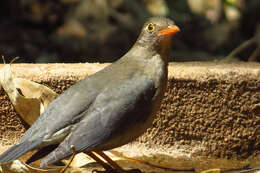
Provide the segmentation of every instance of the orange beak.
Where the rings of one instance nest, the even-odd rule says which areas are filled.
[[[158,35],[173,35],[180,31],[179,27],[178,27],[175,25],[174,25],[170,28],[159,31]]]

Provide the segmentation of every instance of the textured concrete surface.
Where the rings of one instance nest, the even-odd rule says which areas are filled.
[[[134,143],[142,144],[148,148],[156,148],[169,152],[178,150],[190,156],[205,156],[213,158],[244,159],[260,154],[260,64],[256,63],[230,63],[214,62],[210,63],[204,62],[194,62],[190,63],[171,63],[169,67],[169,77],[168,88],[158,116],[152,127]],[[14,73],[19,77],[30,79],[48,86],[58,93],[60,93],[74,83],[79,80],[105,67],[108,64],[14,64],[12,67]],[[9,101],[3,89],[0,89],[0,152],[6,149],[8,145],[13,144],[25,131],[25,127]]]

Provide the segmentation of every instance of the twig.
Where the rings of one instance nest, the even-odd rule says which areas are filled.
[[[235,173],[245,173],[253,171],[257,171],[260,170],[260,168],[250,168],[250,169],[239,171]]]
[[[15,58],[11,60],[10,65],[20,58],[21,57],[15,57]]]
[[[258,46],[251,55],[248,60],[250,62],[255,61],[257,57],[260,53],[260,45],[258,45]]]
[[[71,149],[73,152],[73,153],[69,161],[66,165],[60,172],[61,173],[63,173],[67,170],[65,169],[69,169],[68,168],[72,162],[76,154],[76,150],[74,145],[71,145]]]
[[[163,169],[174,171],[194,171],[194,168],[174,168],[163,166],[153,163],[152,163],[148,161],[141,160],[127,157],[123,156],[116,156],[122,159],[134,162],[136,162],[147,165],[149,166],[158,168]]]
[[[232,52],[225,58],[229,60],[230,59],[240,52],[246,48],[250,45],[256,42],[256,38],[254,37],[244,42],[232,51]]]
[[[60,169],[43,169],[34,167],[24,163],[25,166],[26,164],[26,168],[27,167],[34,170],[45,172],[56,171]]]
[[[4,64],[6,64],[6,62],[4,56],[3,55],[1,56]]]

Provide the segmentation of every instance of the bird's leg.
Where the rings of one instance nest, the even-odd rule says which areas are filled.
[[[108,163],[118,171],[123,172],[123,169],[115,162],[103,152],[101,151],[96,151],[96,153],[106,160]]]
[[[71,149],[73,152],[72,156],[71,156],[69,161],[66,165],[60,172],[60,173],[64,173],[68,167],[69,167],[73,160],[76,154],[76,151],[74,145],[71,145]]]
[[[122,168],[114,161],[108,156],[103,152],[101,151],[96,151],[96,153],[106,160],[111,166],[115,168],[116,172],[117,173],[142,173],[139,169],[125,170]]]
[[[86,152],[87,156],[88,155],[98,163],[106,170],[104,171],[100,171],[96,170],[96,169],[91,172],[95,173],[106,173],[104,172],[111,173],[115,173],[115,170],[107,163],[102,160],[97,156],[93,153],[91,152]]]

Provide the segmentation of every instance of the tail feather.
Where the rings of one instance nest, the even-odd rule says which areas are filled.
[[[50,164],[56,163],[56,162],[69,156],[73,154],[73,150],[67,145],[61,145],[61,144],[45,157],[43,159],[40,164],[41,169],[42,168]]]
[[[26,164],[30,164],[30,163],[40,159],[44,157],[50,153],[55,149],[57,148],[58,144],[54,144],[56,145],[51,145],[44,147],[40,149],[29,158],[26,162]]]
[[[10,148],[2,154],[0,156],[0,163],[4,163],[17,159],[24,154],[34,149],[43,142],[41,141],[43,140],[37,140],[35,141],[26,141],[22,143],[16,144]]]

